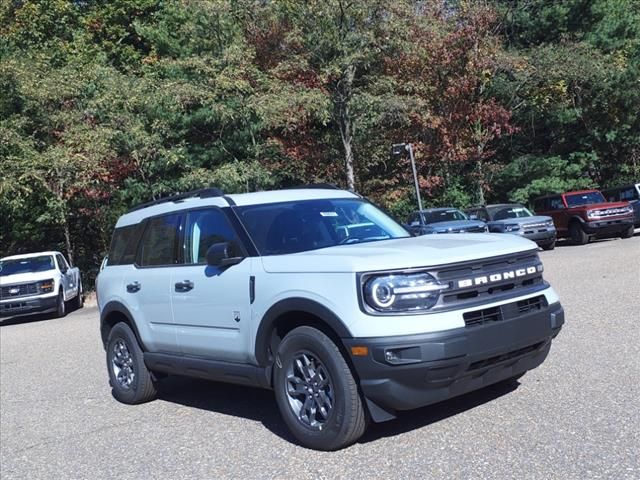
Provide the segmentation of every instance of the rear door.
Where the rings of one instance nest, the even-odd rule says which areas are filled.
[[[216,206],[187,211],[185,218],[183,253],[186,265],[172,270],[171,288],[173,315],[177,328],[178,342],[182,353],[186,355],[233,362],[245,362],[249,359],[251,315],[250,288],[253,258],[246,258],[238,264],[223,269],[208,266],[206,262],[206,252],[214,243],[231,242],[241,248],[238,237],[225,212]]]

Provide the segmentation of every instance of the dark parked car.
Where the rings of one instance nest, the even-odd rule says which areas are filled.
[[[479,233],[488,231],[486,224],[482,221],[478,220],[470,220],[464,213],[457,209],[453,208],[432,208],[414,212],[409,216],[407,228],[415,235],[431,234],[436,233]]]
[[[603,190],[602,193],[606,200],[610,202],[616,202],[627,201],[633,207],[634,213],[634,224],[635,228],[640,228],[640,183],[636,183]]]
[[[490,232],[499,233],[508,233],[522,236],[537,243],[541,247],[546,250],[551,250],[555,247],[556,239],[556,230],[552,218],[548,216],[536,216],[524,206],[520,204],[514,203],[512,204],[498,204],[473,207],[466,210],[471,219],[477,219],[486,222]]]

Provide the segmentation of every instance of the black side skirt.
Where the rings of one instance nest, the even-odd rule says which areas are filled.
[[[168,354],[144,352],[144,362],[150,370],[217,381],[271,389],[271,369],[247,364],[243,364]]]

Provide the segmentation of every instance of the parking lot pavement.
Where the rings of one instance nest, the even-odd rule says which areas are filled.
[[[124,406],[110,396],[96,308],[86,308],[61,319],[32,319],[0,323],[0,475],[1,479],[70,478],[170,478],[425,478],[640,479],[640,236],[633,239],[601,241],[582,247],[562,246],[542,254],[547,278],[559,293],[567,314],[567,324],[555,342],[547,362],[521,379],[518,387],[493,387],[437,405],[402,414],[396,421],[371,426],[360,442],[345,450],[328,454],[307,450],[293,444],[280,419],[272,392],[181,378],[166,379],[159,400],[140,406]]]

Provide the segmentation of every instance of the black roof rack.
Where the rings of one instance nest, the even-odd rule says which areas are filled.
[[[178,194],[172,195],[148,202],[137,205],[130,209],[127,213],[133,212],[139,210],[152,206],[164,203],[173,202],[177,202],[189,198],[207,198],[224,196],[224,192],[218,188],[205,188]]]

